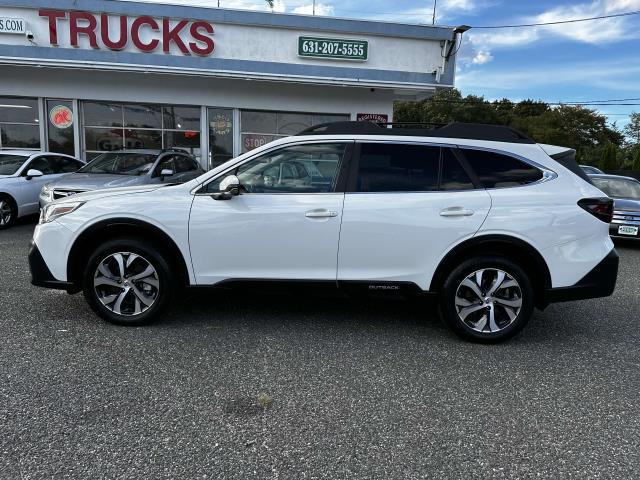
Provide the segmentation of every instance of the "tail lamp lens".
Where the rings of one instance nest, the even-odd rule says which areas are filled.
[[[585,210],[593,215],[600,220],[606,223],[611,223],[613,218],[614,206],[614,201],[610,198],[587,198],[579,201],[578,205]]]

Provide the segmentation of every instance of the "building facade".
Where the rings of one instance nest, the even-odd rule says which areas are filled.
[[[351,20],[323,17],[105,0],[0,0],[0,149],[20,148],[68,153],[89,160],[101,152],[122,148],[185,148],[198,157],[206,169],[282,136],[294,134],[309,126],[327,121],[364,119],[392,120],[394,100],[420,99],[455,84],[455,32],[450,28]]]

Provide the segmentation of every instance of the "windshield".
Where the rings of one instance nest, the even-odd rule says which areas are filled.
[[[146,154],[131,152],[108,152],[99,156],[78,171],[82,173],[131,175],[132,176],[143,175],[150,171],[153,165],[157,155],[153,154]]]
[[[640,182],[634,180],[624,179],[600,178],[592,178],[594,184],[608,195],[609,197],[623,199],[629,199],[640,200]]]
[[[25,161],[27,157],[23,156],[15,155],[8,155],[0,155],[0,175],[11,175],[15,174]]]

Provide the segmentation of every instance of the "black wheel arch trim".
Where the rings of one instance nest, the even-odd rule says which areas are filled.
[[[498,234],[487,234],[473,237],[457,245],[448,252],[440,262],[434,273],[429,289],[431,291],[440,291],[448,274],[462,261],[473,256],[492,254],[502,255],[515,261],[524,262],[523,268],[534,267],[539,278],[531,277],[535,289],[538,302],[542,299],[546,290],[551,288],[551,276],[549,268],[543,257],[535,247],[520,238]],[[521,256],[515,259],[508,255],[504,254],[510,251],[510,253],[518,252]]]
[[[110,239],[131,234],[133,238],[138,237],[150,236],[160,240],[163,248],[171,250],[166,253],[172,253],[171,257],[166,259],[171,264],[179,268],[180,281],[187,287],[190,282],[190,275],[187,260],[178,246],[171,236],[159,227],[143,220],[123,217],[107,219],[97,222],[86,229],[77,237],[72,246],[67,261],[67,277],[70,283],[77,285],[81,282],[82,274],[78,269],[89,257],[81,255],[84,247],[96,241],[102,243]],[[97,241],[97,236],[102,237]]]

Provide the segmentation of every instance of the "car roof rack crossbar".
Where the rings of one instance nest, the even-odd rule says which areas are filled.
[[[369,122],[345,121],[320,124],[306,129],[299,133],[298,136],[317,135],[369,135],[402,136],[433,137],[457,139],[464,139],[526,144],[536,144],[534,140],[518,130],[508,126],[471,123],[430,124],[404,123],[380,124]],[[394,128],[394,125],[406,125],[410,126],[419,125],[432,125],[432,128]]]

